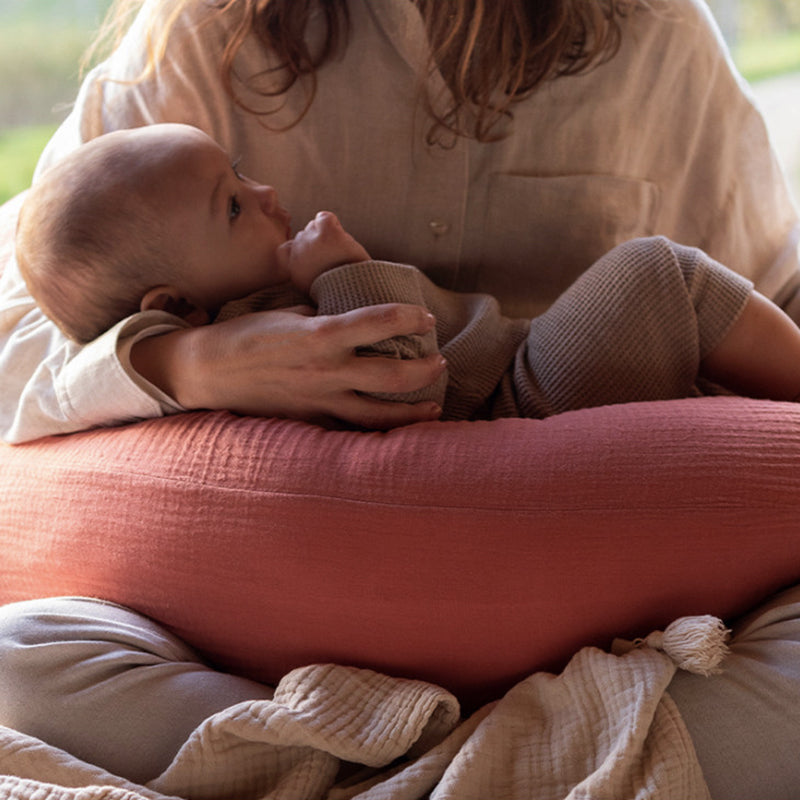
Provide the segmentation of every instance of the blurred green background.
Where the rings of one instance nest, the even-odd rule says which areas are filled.
[[[34,166],[44,145],[67,112],[79,85],[81,56],[97,31],[111,0],[0,0],[0,202],[5,201],[29,185]],[[800,74],[800,2],[796,0],[708,0],[731,47],[735,61],[746,78],[757,86],[778,76]],[[800,168],[799,164],[794,177],[800,187]],[[800,141],[799,127],[793,132],[793,140]]]
[[[34,166],[43,147],[61,120],[65,117],[76,94],[80,79],[80,61],[88,45],[94,39],[111,0],[0,0],[0,203],[29,186]]]

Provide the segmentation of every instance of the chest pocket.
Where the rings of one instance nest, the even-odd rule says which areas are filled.
[[[660,196],[659,186],[650,182],[613,176],[577,175],[544,178],[503,174],[495,174],[490,179],[477,290],[494,295],[500,302],[504,313],[511,316],[534,316],[545,309],[584,271],[597,259],[618,244],[633,238],[654,235]]]

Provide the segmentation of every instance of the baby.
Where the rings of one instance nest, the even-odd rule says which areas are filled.
[[[20,214],[15,250],[22,275],[38,304],[69,338],[85,344],[133,312],[155,308],[170,311],[196,325],[208,322],[225,302],[292,280],[300,290],[307,290],[316,272],[345,262],[367,260],[367,253],[343,230],[334,216],[322,213],[292,240],[288,213],[280,206],[275,190],[241,176],[222,149],[198,129],[183,125],[166,124],[109,133],[79,148],[47,172],[46,178],[33,186]]]
[[[448,360],[448,372],[437,385],[402,400],[437,399],[449,419],[507,416],[544,417],[575,408],[630,401],[679,398],[698,393],[697,377],[705,377],[735,391],[786,401],[800,395],[800,331],[782,311],[756,292],[748,282],[694,248],[685,248],[660,237],[624,243],[596,262],[548,311],[531,321],[506,319],[492,297],[441,290],[414,267],[373,260],[330,212],[321,212],[292,238],[288,213],[280,206],[275,189],[242,176],[222,148],[201,131],[185,125],[165,124],[112,133],[95,139],[62,160],[34,184],[22,208],[16,240],[17,261],[32,296],[69,338],[87,343],[125,317],[140,310],[160,309],[198,326],[217,318],[225,305],[269,287],[292,286],[315,303],[317,313],[336,314],[365,305],[396,302],[423,304],[437,318],[436,330],[427,336],[400,337],[364,351],[409,359],[439,350]]]

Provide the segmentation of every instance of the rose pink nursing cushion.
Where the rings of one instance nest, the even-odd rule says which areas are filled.
[[[607,646],[615,635],[639,636],[686,613],[737,614],[800,575],[800,406],[732,398],[707,398],[590,409],[543,420],[419,424],[384,434],[325,430],[300,422],[243,418],[224,413],[198,413],[0,448],[0,602],[58,594],[88,594],[130,605],[167,625],[219,666],[272,683],[292,667],[318,660],[354,664],[441,683],[471,702],[485,699],[535,669],[557,667],[583,644]]]
[[[710,398],[589,409],[549,419],[415,425],[385,434],[329,431],[298,422],[241,418],[222,413],[198,413],[0,448],[0,603],[46,595],[88,594],[127,604],[165,623],[218,665],[273,683],[290,668],[316,660],[355,664],[442,683],[472,703],[484,700],[536,668],[556,668],[585,643],[605,646],[617,635],[636,636],[689,613],[737,614],[800,576],[800,406],[729,398]],[[0,208],[0,271],[6,262],[21,197]]]

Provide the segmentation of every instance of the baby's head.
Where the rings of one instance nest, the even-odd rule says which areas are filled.
[[[88,342],[120,320],[141,309],[163,308],[202,323],[226,301],[243,296],[264,286],[286,280],[286,266],[278,251],[290,236],[288,215],[278,204],[275,191],[238,175],[224,151],[203,132],[185,125],[166,124],[116,132],[97,138],[71,153],[36,181],[22,207],[15,247],[20,270],[35,301],[71,339]]]
[[[17,230],[16,251],[21,273],[38,305],[72,338],[82,342],[89,341],[118,321],[139,309],[140,300],[154,283],[171,283],[169,273],[175,266],[168,254],[174,244],[168,240],[162,218],[147,189],[148,179],[156,179],[161,153],[148,147],[147,137],[131,131],[122,131],[97,138],[68,155],[34,184],[24,202]]]

